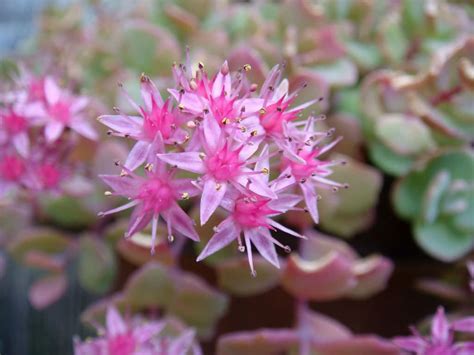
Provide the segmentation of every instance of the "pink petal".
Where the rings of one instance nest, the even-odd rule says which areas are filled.
[[[452,322],[451,326],[452,328],[453,329],[457,331],[464,332],[474,333],[474,317],[470,317],[462,319]]]
[[[150,146],[149,142],[142,141],[138,141],[133,147],[128,156],[124,166],[129,169],[133,171],[145,162],[149,154]]]
[[[211,152],[215,152],[218,148],[221,135],[221,130],[217,122],[213,117],[209,116],[204,119],[202,123],[204,138],[203,143],[206,148],[206,151]]]
[[[317,195],[315,191],[315,186],[309,181],[304,182],[306,183],[300,183],[299,185],[303,193],[305,199],[306,205],[307,208],[312,218],[315,223],[319,223],[319,214],[317,206]]]
[[[440,342],[447,342],[449,339],[449,324],[445,316],[443,307],[438,307],[437,312],[432,321],[431,331],[433,338]]]
[[[106,317],[106,323],[107,331],[108,335],[112,337],[123,334],[127,333],[127,326],[117,309],[114,307],[108,307]]]
[[[216,181],[211,179],[207,179],[204,184],[200,205],[200,217],[201,225],[204,225],[215,211],[221,202],[224,196],[227,189],[227,183],[219,183],[220,188],[218,190]]]
[[[201,114],[205,107],[205,105],[196,94],[190,93],[186,93],[181,95],[178,90],[172,89],[168,89],[169,93],[182,105],[185,111],[195,114]]]
[[[409,336],[411,337],[397,337],[393,339],[393,343],[398,347],[404,350],[411,351],[416,352],[414,353],[420,354],[424,351],[425,347],[425,344],[423,340],[419,338],[414,336]]]
[[[133,136],[137,136],[140,134],[143,123],[143,119],[141,117],[120,115],[103,115],[98,118],[99,122],[116,131],[120,133],[127,134]]]
[[[205,171],[204,165],[199,152],[184,152],[182,153],[175,153],[161,154],[157,154],[158,158],[167,163],[173,166],[177,166],[181,169],[197,173],[204,173]]]
[[[50,105],[52,105],[58,102],[60,98],[61,94],[61,90],[54,80],[50,77],[46,77],[44,87],[45,92],[45,96],[47,101]]]
[[[267,185],[262,177],[258,176],[253,176],[248,178],[248,179],[251,183],[249,185],[249,189],[253,192],[259,195],[270,198],[271,199],[275,199],[278,197],[277,196],[273,190]]]
[[[172,228],[183,235],[195,241],[199,241],[199,237],[194,227],[194,221],[176,204],[167,210],[162,212],[163,217],[165,218],[168,223],[172,222]]]
[[[26,158],[29,154],[30,149],[30,143],[28,135],[24,132],[20,132],[22,133],[19,133],[13,137],[13,143],[16,149],[21,156]]]
[[[245,229],[244,232],[245,236],[250,239],[255,246],[259,253],[268,261],[273,265],[278,268],[280,268],[279,260],[272,240],[267,238],[264,233],[259,232],[257,229]],[[265,230],[268,232],[268,230],[264,229]]]
[[[197,261],[200,261],[212,254],[223,248],[232,242],[239,235],[240,231],[235,225],[231,219],[227,218],[217,226],[217,231],[211,238],[205,247],[197,258]]]
[[[154,321],[156,322],[149,322],[134,328],[134,337],[139,343],[143,343],[148,341],[156,335],[160,333],[166,325],[162,322],[158,322]]]
[[[153,216],[152,211],[144,211],[140,205],[134,209],[130,218],[129,222],[125,236],[130,237],[136,233],[144,229],[148,225],[151,220]],[[134,202],[136,201],[131,201]]]
[[[77,119],[70,124],[71,128],[81,135],[91,140],[96,140],[98,139],[98,135],[95,129],[86,121],[82,119]]]
[[[301,201],[301,197],[299,195],[289,194],[279,194],[277,199],[270,201],[268,205],[271,209],[279,211],[283,213],[287,211],[291,208],[295,206]]]
[[[153,107],[152,102],[154,101],[158,107],[162,107],[164,103],[162,98],[158,90],[155,85],[148,77],[144,77],[141,81],[141,95],[143,100],[146,108],[150,113]]]
[[[115,191],[120,194],[124,196],[132,196],[137,195],[140,184],[138,180],[126,177],[127,176],[123,177],[115,175],[98,175],[102,180]]]
[[[255,165],[255,169],[254,169],[256,172],[269,171],[270,168],[268,156],[268,145],[266,144],[262,150],[259,156],[259,159]],[[269,179],[269,173],[267,174],[262,174],[261,180],[262,179],[264,183],[268,185]]]
[[[470,355],[474,354],[474,342],[460,342],[462,343],[458,343],[453,346],[454,354],[457,355]]]
[[[80,111],[86,107],[89,102],[89,99],[86,97],[77,97],[79,98],[75,99],[70,108],[70,109],[72,113],[76,113]]]
[[[59,138],[62,133],[64,129],[64,125],[62,123],[55,121],[51,121],[46,125],[45,130],[45,137],[48,143],[51,143],[55,141]]]
[[[173,340],[172,341],[169,347],[168,352],[170,354],[186,354],[190,350],[193,345],[195,338],[195,331],[191,329],[185,331],[178,337]]]

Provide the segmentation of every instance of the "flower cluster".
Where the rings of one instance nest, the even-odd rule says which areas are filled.
[[[474,342],[470,341],[466,342],[454,342],[454,332],[474,333],[474,317],[470,317],[457,320],[450,323],[446,317],[443,307],[439,307],[435,316],[433,317],[431,325],[431,337],[423,337],[416,329],[412,329],[414,335],[407,337],[395,337],[394,342],[399,348],[415,354],[450,354],[455,355],[472,354],[474,351]]]
[[[34,192],[45,191],[58,191],[64,178],[68,176],[70,168],[63,162],[75,144],[74,136],[64,131],[68,128],[91,140],[97,139],[97,133],[87,121],[82,113],[88,103],[88,98],[75,96],[70,92],[59,87],[56,81],[51,77],[37,77],[24,73],[16,83],[16,87],[0,96],[0,197],[17,190],[22,187]]]
[[[232,74],[226,61],[213,77],[209,76],[200,62],[193,73],[190,65],[173,65],[173,72],[177,87],[168,89],[170,96],[164,100],[152,80],[143,74],[141,78],[141,93],[143,105],[138,104],[124,92],[136,115],[129,115],[116,108],[116,115],[103,115],[98,120],[110,128],[109,134],[132,139],[136,142],[124,163],[116,162],[123,169],[119,176],[100,176],[114,191],[107,191],[105,195],[122,195],[130,200],[127,204],[101,214],[105,215],[134,207],[126,238],[143,229],[151,222],[153,247],[156,243],[159,215],[166,221],[169,239],[176,232],[196,241],[200,240],[193,226],[194,222],[179,206],[178,201],[200,196],[200,223],[204,225],[219,207],[228,213],[226,218],[214,228],[215,233],[198,257],[198,262],[237,239],[240,252],[247,251],[251,272],[255,274],[252,257],[252,244],[264,258],[277,267],[279,266],[275,245],[289,251],[289,247],[282,244],[272,236],[271,231],[279,230],[297,237],[303,237],[273,219],[289,210],[304,210],[297,205],[302,199],[314,222],[318,222],[318,188],[336,190],[347,185],[330,180],[331,167],[342,162],[320,160],[321,156],[335,145],[340,138],[326,144],[333,131],[318,131],[316,125],[321,118],[311,115],[305,120],[300,120],[303,111],[319,100],[313,100],[292,108],[302,86],[290,93],[287,79],[282,80],[282,66],[275,66],[269,73],[259,91],[257,84],[251,84],[246,75],[252,68],[247,64]],[[136,171],[142,165],[145,171],[144,176]]]
[[[106,317],[106,328],[98,327],[99,337],[82,342],[78,339],[75,339],[74,348],[75,355],[138,355],[167,354],[184,355],[189,354],[198,355],[202,354],[201,350],[195,341],[195,331],[191,329],[185,329],[178,321],[172,320],[150,321],[146,322],[137,318],[130,322],[126,322],[121,316],[116,308],[108,307]]]

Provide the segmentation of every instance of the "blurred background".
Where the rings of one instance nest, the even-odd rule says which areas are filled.
[[[51,72],[63,78],[75,90],[95,98],[92,115],[110,112],[112,107],[126,105],[116,88],[119,81],[137,98],[139,90],[139,76],[143,72],[152,77],[161,90],[172,85],[171,64],[185,57],[187,46],[194,61],[202,61],[210,71],[217,70],[227,57],[232,70],[250,63],[252,81],[260,84],[273,65],[284,63],[291,89],[307,82],[307,87],[298,98],[298,103],[319,97],[324,98],[314,109],[328,118],[321,123],[321,129],[335,128],[344,138],[330,157],[349,161],[346,166],[336,169],[334,180],[349,182],[351,188],[338,194],[324,193],[320,206],[321,220],[318,230],[347,242],[361,255],[381,254],[394,262],[395,269],[385,289],[370,299],[337,299],[311,304],[314,309],[336,318],[357,333],[375,333],[387,338],[408,332],[408,326],[422,320],[440,304],[456,312],[473,314],[472,296],[467,296],[465,260],[472,259],[474,240],[474,21],[474,6],[471,1],[424,0],[289,0],[285,1],[167,0],[108,1],[103,0],[0,0],[0,74],[4,77],[20,63],[39,72]],[[0,353],[5,355],[72,354],[72,336],[94,334],[80,322],[80,314],[96,301],[121,289],[130,274],[145,262],[135,262],[128,251],[107,242],[114,260],[101,267],[112,269],[100,286],[81,283],[80,250],[66,265],[68,288],[42,310],[32,306],[28,296],[31,285],[45,271],[24,263],[19,256],[27,246],[15,244],[12,240],[31,220],[31,212],[0,205],[0,243],[6,271],[0,281]],[[293,299],[282,287],[277,286],[250,297],[232,295],[227,312],[215,325],[215,335],[207,338],[203,349],[209,354],[213,353],[218,335],[234,331],[291,326],[294,320]],[[37,225],[56,228],[76,237],[96,227],[97,196],[92,202],[84,198],[72,206],[47,197],[40,219],[33,219]],[[194,264],[194,249],[187,245],[179,262],[183,269],[196,273],[213,285],[219,282],[211,265]],[[112,153],[92,144],[80,152],[77,159],[92,162],[91,176],[101,171]],[[306,217],[288,216],[286,224],[302,229],[312,226]],[[295,243],[281,235],[285,245]],[[115,155],[124,148],[109,148]]]

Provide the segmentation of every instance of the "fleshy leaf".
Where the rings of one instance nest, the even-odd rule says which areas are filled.
[[[124,288],[124,295],[132,306],[141,307],[155,307],[159,306],[164,307],[168,306],[173,300],[176,294],[174,283],[172,276],[165,267],[155,262],[152,262],[147,264],[133,274],[128,280]]]
[[[385,288],[389,278],[391,276],[394,267],[392,262],[388,259],[378,255],[374,255],[357,261],[353,266],[353,270],[357,278],[357,285],[349,293],[350,297],[359,299],[363,298],[367,298],[379,292]]]
[[[42,278],[34,282],[29,291],[29,298],[30,302],[35,309],[41,310],[56,302],[64,293],[66,289],[67,285],[67,280],[64,274],[55,274],[57,275],[47,276]]]
[[[278,284],[280,275],[280,269],[275,268],[261,257],[254,257],[253,261],[258,277],[252,277],[249,273],[247,268],[248,264],[247,258],[243,257],[235,257],[230,259],[222,261],[216,264],[216,269],[219,287],[228,292],[234,295],[241,296],[249,296],[262,293],[274,287]]]
[[[115,256],[109,246],[100,240],[89,237],[84,237],[80,239],[79,248],[79,259],[78,270],[79,280],[82,286],[89,291],[101,294],[109,290],[116,276],[116,263]]]

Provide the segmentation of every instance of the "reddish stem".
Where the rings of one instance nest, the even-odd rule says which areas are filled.
[[[461,85],[458,85],[448,90],[440,92],[438,95],[434,96],[431,100],[431,105],[436,106],[443,103],[451,101],[453,97],[457,95],[462,92],[463,89]]]

